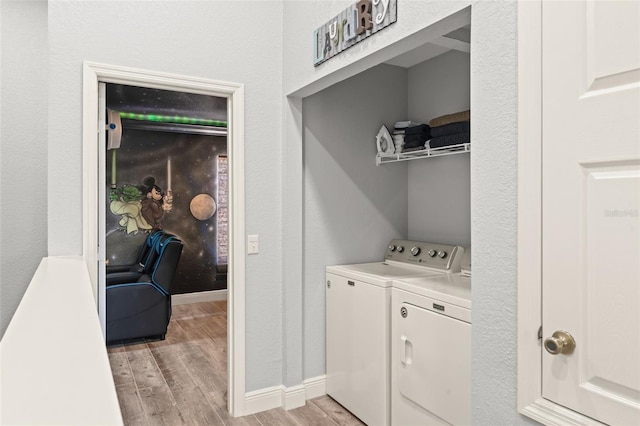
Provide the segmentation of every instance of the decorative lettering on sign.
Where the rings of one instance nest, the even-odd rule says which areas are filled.
[[[343,37],[343,26],[340,22],[336,21],[336,32],[335,37],[332,37],[332,40],[335,47],[338,48]]]
[[[318,65],[393,23],[397,21],[397,0],[359,0],[344,10],[339,14],[314,31],[313,37],[314,43],[314,65]]]
[[[357,18],[358,14],[356,8],[352,7],[347,10],[347,17],[344,21],[344,36],[345,44],[357,38]]]
[[[337,37],[337,20],[333,22],[333,23],[329,25],[329,35],[332,40]]]
[[[381,24],[383,22],[387,12],[389,4],[389,0],[373,0],[373,2],[374,6],[378,7],[378,5],[382,2],[383,6],[383,10],[376,15],[375,23],[377,24]]]
[[[357,3],[358,19],[358,23],[357,34],[360,35],[371,29],[373,24],[371,14],[371,0],[361,0]]]
[[[329,54],[331,50],[331,46],[330,39],[328,31],[325,35],[324,56],[330,55]]]
[[[319,30],[315,30],[317,31],[314,31],[314,62],[317,63],[322,62],[324,58],[324,53],[322,47],[321,48],[322,44],[321,45],[322,39],[321,34]]]

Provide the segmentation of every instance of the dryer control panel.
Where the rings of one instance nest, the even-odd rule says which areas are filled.
[[[464,250],[462,247],[442,244],[407,240],[403,240],[393,239],[389,244],[385,253],[385,260],[400,262],[427,267],[449,272],[460,272],[460,263]]]

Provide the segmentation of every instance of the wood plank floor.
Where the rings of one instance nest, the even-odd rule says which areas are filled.
[[[294,425],[298,426],[315,425],[364,425],[358,419],[329,397],[325,396],[309,400],[305,406],[287,411],[281,408],[238,418],[231,418],[226,410],[227,374],[226,341],[227,317],[225,301],[218,301],[174,306],[165,341],[150,341],[126,345],[109,346],[108,352],[119,401],[125,425],[247,425],[266,426]]]

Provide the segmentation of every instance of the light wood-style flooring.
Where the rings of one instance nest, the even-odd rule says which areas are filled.
[[[227,368],[226,345],[227,314],[225,301],[219,301],[174,306],[165,341],[149,341],[135,344],[110,346],[108,352],[119,401],[125,425],[246,425],[267,426],[294,425],[298,426],[315,425],[364,425],[358,419],[329,397],[325,396],[309,400],[305,406],[287,411],[281,408],[238,418],[231,418],[226,410]]]

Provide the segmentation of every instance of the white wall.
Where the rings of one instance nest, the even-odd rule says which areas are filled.
[[[82,253],[81,161],[82,61],[86,60],[241,83],[245,85],[246,232],[260,235],[261,254],[247,257],[246,269],[247,391],[281,384],[282,354],[281,274],[280,261],[281,240],[280,151],[282,108],[282,2],[215,1],[153,2],[72,1],[68,2],[49,2],[49,24],[50,66],[48,187],[49,191],[49,251],[51,255]]]
[[[47,101],[47,1],[1,1],[0,6],[0,24],[1,32],[0,59],[1,65],[0,88],[0,219],[0,338],[3,334],[43,256],[47,256],[47,127],[48,119],[46,107]]]
[[[291,1],[284,4],[284,94],[306,96],[365,69],[381,59],[387,59],[411,44],[397,41],[415,33],[418,41],[422,35],[421,30],[467,5],[472,4],[471,77],[471,110],[475,112],[472,127],[474,146],[471,161],[471,236],[474,246],[473,258],[472,407],[472,419],[475,424],[519,424],[534,423],[517,413],[516,394],[516,289],[516,202],[517,80],[516,19],[517,3],[512,1],[477,0],[465,2],[439,1],[400,1],[398,7],[398,22],[386,29],[317,67],[313,67],[310,41],[313,30],[352,3],[348,1]],[[285,130],[286,144],[294,144],[296,123],[294,119]],[[328,225],[318,224],[316,236],[328,231]],[[295,203],[284,200],[285,208],[296,210]],[[291,174],[295,176],[297,165],[291,164]],[[306,338],[322,338],[318,335]]]
[[[325,373],[325,266],[330,265],[378,261],[383,258],[387,243],[393,238],[405,237],[407,228],[407,163],[398,163],[375,166],[376,135],[383,123],[391,130],[394,122],[407,118],[407,71],[403,68],[387,65],[379,65],[303,100],[304,152],[304,285],[304,378],[316,377]]]
[[[451,156],[434,158],[409,162],[408,175],[409,200],[408,205],[408,238],[420,241],[431,241],[466,246],[470,244],[471,235],[470,202],[470,154],[458,154]],[[427,123],[433,118],[442,115],[467,110],[470,106],[470,54],[456,51],[451,51],[442,55],[416,65],[408,69],[408,118],[416,122]]]

